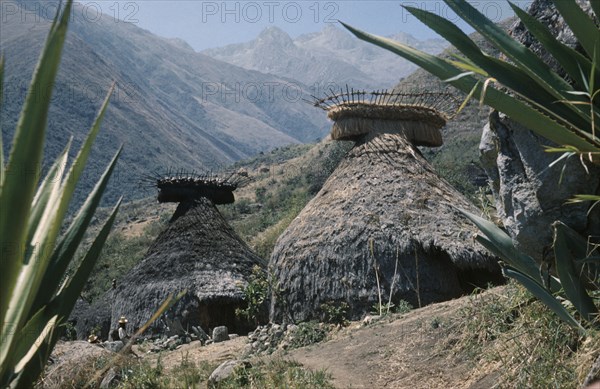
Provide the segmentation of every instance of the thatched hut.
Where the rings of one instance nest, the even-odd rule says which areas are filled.
[[[394,303],[405,300],[416,306],[454,298],[490,282],[501,282],[502,277],[496,260],[483,251],[473,240],[475,229],[457,212],[456,207],[476,212],[474,206],[461,194],[438,175],[422,155],[416,145],[441,146],[441,130],[448,118],[443,109],[450,97],[443,94],[424,94],[376,93],[353,92],[328,97],[317,102],[333,121],[332,139],[354,139],[356,144],[343,159],[317,195],[292,222],[276,243],[269,265],[283,290],[272,298],[271,320],[285,320],[288,315],[295,321],[322,317],[321,304],[348,303],[350,317],[357,320],[381,300],[385,305],[390,299]]]
[[[242,289],[246,284],[254,266],[266,267],[266,263],[252,251],[232,229],[214,205],[234,202],[233,190],[245,179],[237,174],[224,178],[217,176],[178,173],[155,179],[154,184],[158,189],[158,202],[175,202],[179,204],[167,227],[152,244],[142,261],[120,279],[113,290],[108,291],[100,300],[108,303],[110,322],[114,326],[122,315],[127,318],[132,329],[141,327],[155,312],[168,295],[187,290],[186,294],[160,319],[151,328],[154,332],[163,331],[170,321],[179,320],[184,329],[199,325],[206,331],[221,325],[227,326],[231,332],[244,332],[253,328],[254,323],[249,323],[235,314],[235,310],[244,306]],[[84,333],[78,333],[79,338],[88,335]],[[84,327],[89,320],[81,320]],[[93,315],[98,316],[96,308]],[[82,327],[80,332],[87,330]]]

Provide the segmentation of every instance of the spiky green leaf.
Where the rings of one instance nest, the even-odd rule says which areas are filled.
[[[549,117],[575,128],[589,128],[589,112],[580,107],[564,104],[556,104],[556,99],[565,99],[565,91],[554,91],[550,93],[545,90],[545,85],[540,84],[539,79],[532,78],[528,72],[509,63],[487,55],[472,41],[470,37],[448,20],[428,11],[412,7],[404,7],[422,22],[442,36],[452,44],[473,63],[499,82],[517,93],[531,104],[544,111]]]
[[[458,209],[461,213],[477,226],[487,239],[497,250],[496,254],[506,261],[506,263],[522,272],[541,285],[543,284],[538,266],[534,259],[516,249],[511,238],[502,230],[493,223],[464,210]]]
[[[110,178],[122,149],[121,147],[114,156],[107,168],[93,190],[91,191],[86,200],[78,212],[69,228],[54,250],[50,261],[50,265],[41,282],[41,290],[47,291],[43,294],[38,294],[36,299],[31,306],[30,315],[38,311],[49,299],[53,297],[60,285],[61,280],[53,276],[55,274],[64,274],[77,250],[81,241],[99,203]]]
[[[474,7],[465,0],[444,0],[447,5],[460,17],[469,24],[487,40],[509,58],[520,68],[524,71],[550,94],[554,94],[559,99],[562,91],[572,90],[572,87],[562,78],[553,71],[549,66],[526,47],[514,39],[500,27],[488,19]]]
[[[531,129],[539,135],[561,145],[571,145],[584,152],[592,152],[600,150],[600,142],[588,134],[583,134],[574,129],[565,127],[517,98],[495,88],[488,88],[484,103],[506,114],[525,127]],[[389,39],[366,33],[344,23],[340,22],[343,26],[360,39],[374,44],[397,54],[414,63],[443,80],[452,78],[462,73],[462,71],[441,58],[425,53]],[[465,93],[469,93],[477,85],[477,80],[473,77],[465,76],[449,83]],[[473,97],[477,99],[481,99],[481,86],[475,90]]]
[[[575,267],[575,260],[585,258],[587,242],[581,238],[575,240],[572,234],[567,231],[568,227],[559,221],[553,224],[554,230],[554,248],[556,260],[556,269],[566,296],[585,320],[592,322],[594,318],[598,313],[598,309],[595,305],[593,300],[588,294],[584,285],[580,274]]]
[[[573,317],[557,299],[544,288],[525,274],[511,267],[505,267],[503,271],[505,275],[516,280],[524,286],[537,298],[547,306],[565,322],[578,330],[582,333],[586,332],[579,322]]]
[[[590,60],[575,50],[559,42],[544,24],[535,18],[511,2],[509,2],[511,7],[530,33],[533,34],[544,47],[558,62],[571,78],[577,82],[581,88],[588,89],[586,86],[586,77],[592,72],[592,64]]]
[[[0,284],[7,293],[0,293],[0,312],[2,316],[2,345],[0,345],[0,360],[4,361],[10,345],[14,337],[14,333],[5,333],[4,328],[6,322],[19,327],[23,324],[22,319],[18,314],[7,317],[10,299],[22,265],[22,253],[29,248],[26,242],[27,226],[31,212],[30,208],[38,182],[37,171],[41,165],[46,125],[50,99],[38,99],[39,92],[53,85],[57,72],[68,24],[72,2],[68,1],[62,15],[56,18],[51,27],[26,97],[25,103],[17,124],[10,154],[7,163],[0,194],[0,234],[2,253],[2,270],[0,274]]]
[[[600,31],[593,20],[582,10],[575,0],[552,0],[555,6],[570,28],[573,32],[579,42],[590,58],[594,58],[595,53],[600,53]],[[598,0],[591,0],[592,3]]]

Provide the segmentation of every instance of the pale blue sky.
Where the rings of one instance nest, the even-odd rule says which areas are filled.
[[[265,28],[271,26],[279,27],[294,37],[301,34],[321,30],[327,23],[336,23],[337,18],[366,31],[381,35],[389,35],[404,31],[422,39],[436,37],[435,33],[424,26],[401,7],[402,4],[414,6],[431,11],[455,21],[459,20],[441,0],[333,1],[261,1],[219,1],[179,0],[115,1],[83,1],[101,10],[104,15],[116,16],[120,19],[131,22],[158,35],[171,38],[176,37],[184,40],[197,50],[252,40]],[[499,21],[513,15],[506,0],[469,0],[477,9],[494,21]],[[532,0],[512,0],[524,9]],[[472,31],[467,25],[459,24],[466,31]]]

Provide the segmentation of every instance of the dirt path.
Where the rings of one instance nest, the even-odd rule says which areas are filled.
[[[332,336],[331,340],[311,346],[273,355],[268,358],[281,358],[294,360],[311,369],[326,369],[333,377],[335,386],[341,389],[382,388],[488,388],[494,385],[495,371],[483,372],[470,360],[443,347],[452,336],[452,318],[456,318],[461,308],[469,304],[470,297],[462,298],[417,309],[403,315],[396,315],[366,326],[356,322]],[[197,341],[183,346],[178,350],[161,355],[161,360],[165,367],[177,366],[185,358],[196,363],[207,361],[216,363],[240,357],[247,339],[243,336],[230,341],[202,347]],[[495,288],[483,294],[502,294],[504,288]],[[156,354],[147,354],[147,358],[156,359]]]
[[[336,339],[311,347],[295,350],[289,353],[289,357],[313,369],[326,369],[333,375],[335,387],[344,388],[458,388],[468,380],[469,362],[453,360],[452,356],[440,352],[438,345],[445,337],[444,320],[461,306],[460,299],[446,303],[438,304],[411,312],[390,322],[385,320],[366,327],[350,329],[349,333],[341,335]]]

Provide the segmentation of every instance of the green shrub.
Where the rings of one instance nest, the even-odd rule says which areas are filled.
[[[340,302],[330,301],[320,305],[320,308],[323,313],[324,317],[324,321],[329,324],[344,325],[344,326],[348,324],[348,320],[347,316],[349,307],[346,302]]]
[[[327,336],[327,331],[324,325],[315,321],[310,321],[308,322],[303,322],[299,324],[297,329],[293,334],[293,338],[291,342],[291,348],[298,348],[308,346],[323,341]]]
[[[266,271],[257,265],[255,265],[252,270],[248,283],[243,290],[243,298],[246,305],[245,309],[237,308],[235,312],[237,316],[243,317],[252,322],[258,325],[266,319],[268,312],[268,304],[272,291],[277,287],[274,278]]]
[[[264,389],[290,388],[305,389],[333,389],[334,387],[331,382],[331,375],[322,370],[313,371],[305,368],[300,364],[296,362],[286,360],[276,359],[268,361],[258,361],[252,367],[238,369],[234,372],[233,376],[219,383],[217,389],[236,389],[241,388]]]

